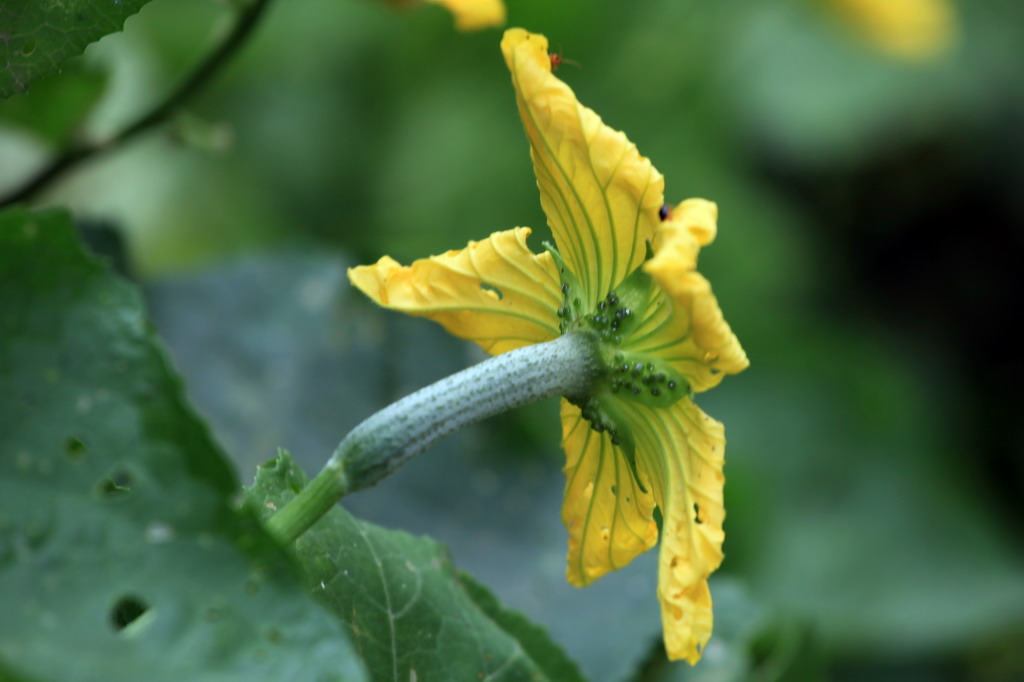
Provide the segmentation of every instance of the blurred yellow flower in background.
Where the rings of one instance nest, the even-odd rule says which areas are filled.
[[[506,10],[503,0],[387,0],[390,4],[400,7],[407,7],[425,2],[441,5],[448,9],[454,16],[457,29],[464,31],[470,31],[500,26],[504,24],[506,19]]]
[[[952,44],[956,33],[956,12],[949,0],[827,0],[846,22],[879,48],[891,54],[912,59],[926,59],[940,54]]]
[[[455,17],[457,29],[466,31],[475,30],[503,25],[506,18],[506,11],[503,0],[423,0],[443,5],[452,12]]]
[[[580,587],[624,566],[658,542],[657,507],[661,516],[658,590],[667,655],[695,663],[713,628],[708,577],[722,562],[724,433],[722,425],[701,412],[691,395],[717,385],[725,374],[737,373],[749,365],[747,357],[723,317],[707,280],[696,271],[698,251],[714,239],[717,227],[717,205],[701,199],[689,199],[673,208],[664,204],[664,178],[622,133],[607,127],[593,111],[582,106],[568,86],[553,75],[546,37],[510,28],[501,42],[530,146],[541,202],[557,246],[537,255],[526,244],[529,228],[522,227],[493,234],[462,249],[402,266],[389,257],[348,271],[351,282],[381,306],[432,319],[494,355],[570,333],[589,334],[599,345],[605,372],[592,396],[561,402],[566,484],[562,516],[569,533],[567,580]]]

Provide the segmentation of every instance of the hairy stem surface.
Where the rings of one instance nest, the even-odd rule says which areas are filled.
[[[363,421],[343,439],[324,468],[302,492],[268,521],[270,531],[288,544],[298,537],[346,494],[375,484],[415,456],[452,433],[487,417],[552,396],[578,397],[586,395],[602,372],[596,344],[587,334],[573,333],[549,342],[525,347],[494,357],[439,381],[392,404]]]

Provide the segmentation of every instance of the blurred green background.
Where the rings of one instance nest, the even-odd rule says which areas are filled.
[[[753,365],[698,401],[728,428],[726,561],[715,579],[716,633],[700,667],[660,664],[654,553],[581,592],[564,584],[559,435],[555,402],[537,405],[460,433],[382,485],[346,500],[346,507],[373,521],[431,535],[452,546],[456,562],[550,630],[593,680],[1024,680],[1024,438],[1018,397],[1024,369],[1013,331],[1024,295],[1024,5],[1017,0],[960,2],[957,44],[932,62],[902,62],[874,49],[813,0],[643,0],[628,3],[510,0],[509,23],[544,33],[567,59],[558,74],[611,125],[625,132],[665,175],[669,201],[700,195],[720,204],[719,236],[700,261]],[[509,79],[498,50],[499,30],[459,35],[446,11],[432,5],[401,12],[374,0],[297,0],[276,3],[239,57],[172,124],[88,165],[54,187],[38,203],[68,205],[101,249],[123,243],[123,266],[147,291],[155,323],[220,440],[235,457],[243,481],[282,444],[314,473],[349,427],[391,400],[477,360],[481,354],[426,322],[381,312],[349,291],[343,268],[388,254],[407,262],[513,226],[531,225],[535,249],[547,233]],[[79,126],[89,136],[114,132],[174,86],[225,30],[230,7],[210,0],[157,0],[63,71],[0,104],[0,193],[31,173]]]

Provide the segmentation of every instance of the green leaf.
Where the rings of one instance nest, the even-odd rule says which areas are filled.
[[[490,593],[455,570],[448,549],[432,540],[380,527],[357,519],[338,505],[295,542],[295,552],[306,570],[308,586],[346,622],[374,680],[550,680],[560,682],[581,679],[575,665],[549,640],[541,629],[500,606]],[[267,516],[288,502],[305,485],[305,477],[288,453],[281,451],[278,457],[261,466],[248,496]]]
[[[458,573],[458,577],[462,587],[479,608],[502,628],[515,637],[531,657],[543,670],[549,679],[565,682],[573,682],[584,678],[575,662],[568,658],[563,650],[552,642],[547,631],[530,621],[520,613],[504,607],[488,588],[463,571]]]
[[[78,60],[69,64],[59,75],[41,79],[35,83],[31,91],[21,96],[0,101],[0,121],[29,131],[56,148],[66,143],[99,100],[107,83],[106,74],[87,68]]]
[[[24,92],[32,80],[44,75],[59,72],[64,61],[83,52],[86,46],[107,34],[121,30],[126,19],[140,10],[149,0],[0,0],[0,63],[5,64],[0,70],[0,98],[19,92]]]
[[[40,680],[106,680],[173,679],[260,680],[365,680],[365,676],[340,623],[323,610],[295,579],[292,562],[263,531],[250,510],[238,510],[236,477],[205,427],[183,400],[181,385],[147,326],[137,291],[81,251],[66,213],[11,210],[0,213],[0,395],[4,396],[0,422],[0,586],[0,669],[5,677]]]

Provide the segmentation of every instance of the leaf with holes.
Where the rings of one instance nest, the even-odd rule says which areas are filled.
[[[16,208],[0,214],[0,431],[0,592],[0,678],[44,681],[153,679],[159,669],[160,679],[275,680],[365,680],[342,625],[310,597],[294,577],[292,563],[264,532],[249,510],[237,511],[235,475],[204,426],[183,400],[181,384],[146,325],[138,292],[81,251],[68,217],[60,212],[33,213]]]
[[[86,46],[107,34],[121,30],[126,19],[140,10],[149,0],[0,0],[0,62],[4,65],[0,70],[0,98],[26,90],[31,81],[43,75],[59,72],[63,63],[68,59],[83,52]]]
[[[577,667],[543,631],[520,615],[503,608],[486,589],[456,572],[447,549],[434,541],[360,521],[338,505],[295,543],[296,554],[306,570],[308,584],[345,622],[374,680],[518,680],[572,682],[582,679]],[[288,502],[306,483],[305,476],[286,451],[261,466],[248,496],[267,514]]]

